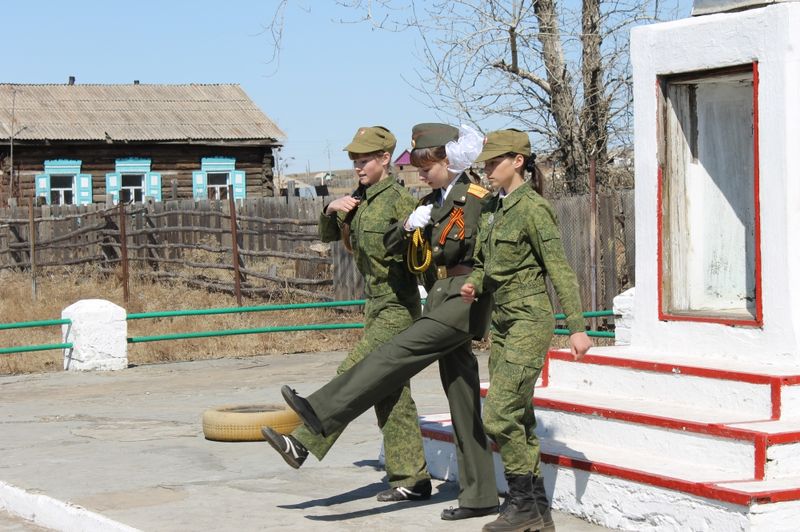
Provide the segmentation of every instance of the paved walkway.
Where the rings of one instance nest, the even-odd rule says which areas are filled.
[[[2,510],[5,502],[11,513],[23,513],[37,523],[63,530],[141,530],[178,531],[214,529],[231,530],[453,530],[480,530],[485,518],[451,523],[439,520],[440,510],[456,504],[456,485],[435,480],[432,500],[418,503],[379,503],[373,498],[384,486],[377,459],[381,442],[372,412],[354,422],[322,464],[311,457],[301,470],[290,469],[264,442],[222,443],[204,440],[200,418],[204,410],[225,404],[281,403],[279,385],[289,383],[305,394],[333,376],[342,352],[254,357],[145,366],[109,373],[58,373],[0,377],[0,528],[1,532],[30,532],[42,529]],[[416,377],[411,384],[421,415],[447,411],[435,366]],[[597,531],[605,530],[563,514],[555,515],[559,532]],[[15,487],[31,508],[12,500]],[[480,357],[483,369],[485,375],[485,356]]]

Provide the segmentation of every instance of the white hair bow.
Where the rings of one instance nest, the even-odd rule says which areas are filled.
[[[469,168],[481,152],[484,144],[484,136],[476,130],[469,126],[462,124],[459,128],[459,136],[457,141],[450,141],[445,145],[446,153],[449,163],[448,170],[453,172],[460,173]]]

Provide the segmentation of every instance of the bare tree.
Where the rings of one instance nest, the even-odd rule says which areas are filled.
[[[628,56],[628,32],[632,26],[661,18],[659,11],[666,4],[657,0],[584,0],[567,4],[552,0],[438,0],[431,2],[408,0],[340,0],[339,4],[355,11],[357,19],[348,22],[365,22],[389,31],[415,30],[419,34],[421,63],[418,83],[411,82],[433,106],[457,118],[479,122],[484,119],[501,117],[534,133],[537,146],[553,152],[563,169],[565,192],[574,193],[586,190],[589,160],[597,159],[598,182],[608,181],[608,147],[629,145],[632,132],[632,80]],[[674,17],[677,11],[676,1],[669,16]]]

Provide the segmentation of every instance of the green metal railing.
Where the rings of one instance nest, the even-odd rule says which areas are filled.
[[[52,344],[27,345],[5,348],[0,348],[0,355],[17,353],[41,351],[56,349],[72,349],[73,343],[56,343]],[[58,325],[71,324],[71,319],[54,319],[52,320],[44,320],[24,322],[19,322],[4,324],[0,324],[0,330],[7,330]]]
[[[309,303],[256,306],[242,307],[231,307],[217,308],[151,312],[129,314],[126,319],[130,320],[156,318],[184,316],[211,315],[235,313],[258,312],[285,310],[291,310],[315,308],[323,308],[365,305],[365,299],[359,300],[354,300],[323,302]]]
[[[212,315],[254,312],[263,312],[365,305],[365,299],[354,300],[308,303],[237,307],[231,307],[134,313],[128,315],[127,320],[151,319],[173,317]],[[185,339],[282,332],[354,329],[363,328],[364,323],[340,323],[338,324],[316,324],[202,331],[146,336],[127,337],[127,343],[140,343]],[[0,355],[5,354],[72,348],[73,343],[56,343],[51,344],[27,345],[0,349]],[[71,324],[69,319],[46,320],[0,324],[0,330],[5,330]],[[608,317],[613,316],[613,310],[600,310],[582,313],[584,318]],[[591,330],[586,333],[593,337],[615,338],[614,331],[595,331]],[[554,335],[570,335],[569,329],[555,328]],[[555,319],[566,319],[566,314],[555,314]]]
[[[165,334],[161,335],[128,337],[128,343],[141,343],[185,339],[280,332],[309,331],[364,328],[364,323],[347,323],[343,324],[318,324],[287,326],[277,326],[256,328],[234,329]],[[245,312],[258,312],[351,306],[363,305],[365,300],[353,300],[311,303],[219,308],[166,311],[141,313],[128,315],[128,320],[170,317],[226,314]],[[613,310],[601,310],[582,313],[585,318],[605,317],[613,316]],[[588,336],[613,338],[615,333],[611,331],[587,331]],[[557,335],[570,335],[570,330],[557,328],[553,333]],[[565,319],[567,315],[561,314],[556,314],[555,319]]]

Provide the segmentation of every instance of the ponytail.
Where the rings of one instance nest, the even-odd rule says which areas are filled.
[[[536,164],[536,153],[530,153],[532,154],[525,159],[524,169],[526,172],[530,172],[531,176],[530,181],[530,185],[539,195],[543,195],[544,176]]]

